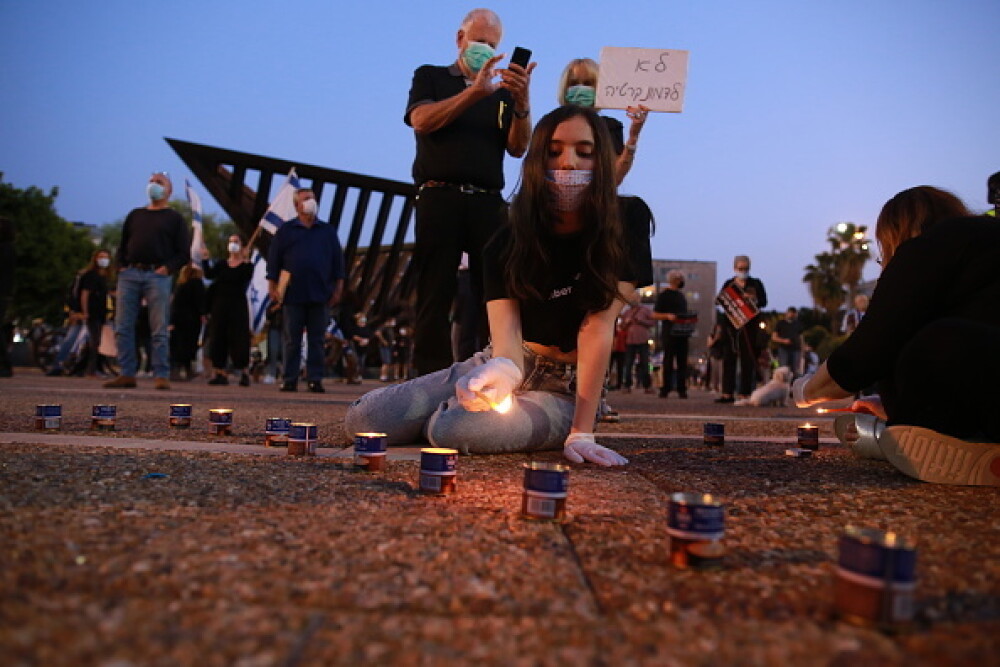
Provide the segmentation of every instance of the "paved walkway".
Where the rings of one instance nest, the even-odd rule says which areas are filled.
[[[342,414],[359,389],[328,383],[328,394],[279,394],[275,387],[212,387],[196,382],[157,393],[146,380],[138,390],[111,392],[84,380],[26,376],[0,382],[0,550],[0,652],[12,664],[401,664],[563,664],[666,665],[993,664],[1000,649],[1000,525],[989,508],[1000,506],[998,490],[927,485],[909,480],[884,463],[857,460],[830,438],[830,417],[810,418],[824,430],[823,446],[811,460],[783,456],[804,413],[791,408],[741,409],[713,405],[711,395],[693,391],[690,401],[611,395],[623,422],[602,427],[599,438],[629,456],[630,466],[609,470],[590,465],[572,466],[566,523],[531,522],[521,517],[523,463],[532,458],[559,462],[560,453],[461,457],[457,494],[439,499],[418,493],[418,447],[394,449],[386,472],[366,475],[344,465],[352,450],[327,447],[308,460],[260,444],[264,417],[279,414],[316,421],[332,445],[342,436]],[[890,635],[840,622],[834,614],[833,586],[839,536],[848,523],[893,530],[919,539],[919,577],[913,625],[903,634]],[[726,502],[725,559],[717,571],[679,570],[672,565],[665,530],[669,497],[678,490],[714,494]],[[209,407],[229,406],[238,412],[233,437],[220,443],[201,428],[173,432],[166,423],[166,405],[189,401],[203,420]],[[119,430],[99,436],[88,431],[89,407],[100,401],[119,405]],[[33,405],[51,402],[64,405],[64,431],[48,434],[32,430]],[[726,423],[726,446],[707,448],[701,442],[701,425],[708,420]]]

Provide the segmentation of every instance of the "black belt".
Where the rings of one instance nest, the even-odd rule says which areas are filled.
[[[146,271],[154,271],[161,265],[153,264],[131,263],[125,268],[131,268]]]
[[[430,188],[445,188],[459,191],[464,194],[479,194],[500,195],[502,190],[496,189],[491,189],[483,188],[469,184],[459,184],[437,181],[428,180],[421,184],[419,189]]]

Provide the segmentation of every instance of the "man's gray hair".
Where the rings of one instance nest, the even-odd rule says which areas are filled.
[[[678,282],[684,280],[684,273],[678,269],[674,269],[669,271],[666,277],[668,284],[673,285]]]
[[[478,19],[482,19],[486,21],[488,25],[495,27],[502,33],[503,29],[502,23],[498,15],[490,9],[484,8],[478,8],[470,11],[465,17],[460,26],[460,30],[466,31],[473,22]]]
[[[738,255],[734,257],[734,267],[737,263],[744,262],[749,266],[751,265],[749,256],[745,255]]]

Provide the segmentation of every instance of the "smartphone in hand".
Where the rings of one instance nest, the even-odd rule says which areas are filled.
[[[512,64],[518,64],[523,68],[527,68],[532,54],[531,50],[519,46],[514,49],[510,62]]]

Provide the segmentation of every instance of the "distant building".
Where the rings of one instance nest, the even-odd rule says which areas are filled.
[[[682,290],[687,300],[689,309],[698,313],[698,325],[691,339],[689,349],[690,361],[695,362],[700,358],[704,357],[707,351],[706,342],[715,320],[714,300],[717,293],[717,269],[715,261],[653,259],[653,267],[654,283],[651,287],[642,289],[642,301],[652,307],[656,300],[656,296],[666,287],[668,273],[676,268],[685,275],[685,285]],[[659,331],[654,339],[656,347],[659,348]]]

